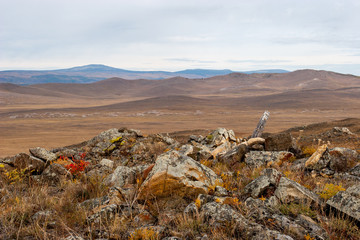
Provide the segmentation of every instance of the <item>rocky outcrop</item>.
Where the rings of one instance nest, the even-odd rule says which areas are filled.
[[[335,209],[355,219],[360,223],[360,184],[356,184],[345,191],[341,191],[327,201],[326,204]]]
[[[208,192],[211,185],[215,185],[216,181],[221,182],[222,180],[209,168],[197,162],[188,156],[182,155],[178,152],[173,150],[159,156],[156,161],[154,166],[141,186],[139,198],[142,199],[165,197],[181,197],[186,196],[195,198],[199,194]]]
[[[356,151],[350,149],[337,147],[332,149],[328,149],[326,145],[321,145],[312,155],[305,163],[305,167],[310,170],[314,170],[321,173],[325,173],[325,175],[332,175],[336,172],[344,172],[349,170],[360,161],[360,154]]]

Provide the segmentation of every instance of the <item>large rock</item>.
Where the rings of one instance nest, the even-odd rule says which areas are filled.
[[[47,162],[50,162],[56,160],[57,158],[56,154],[53,153],[45,149],[40,147],[35,147],[37,148],[30,148],[29,151],[33,156],[41,159]]]
[[[262,175],[251,182],[244,188],[244,193],[249,195],[254,198],[258,198],[258,197],[271,195],[271,191],[273,194],[275,190],[279,183],[282,176],[282,174],[275,169],[265,169],[262,173]]]
[[[269,136],[265,138],[265,150],[268,151],[291,151],[296,148],[295,144],[291,135],[291,133],[280,133],[278,134],[272,134]]]
[[[282,177],[279,182],[274,194],[282,203],[288,203],[292,202],[299,203],[307,203],[316,205],[320,205],[323,203],[322,202],[318,195],[317,195],[308,189],[296,182],[285,177]]]
[[[242,215],[226,204],[220,204],[215,202],[211,202],[205,204],[201,209],[201,213],[205,218],[212,226],[216,226],[223,225],[228,226],[232,223],[235,224],[236,228],[239,232],[239,238],[244,239],[258,239],[256,240],[265,239],[270,239],[293,240],[290,236],[282,234],[278,231],[270,230],[263,226],[254,222],[249,221]]]
[[[326,202],[328,205],[349,216],[355,219],[359,222],[360,222],[360,184],[356,184],[345,191],[341,191],[331,198]]]
[[[254,167],[266,166],[270,166],[273,164],[280,164],[283,162],[288,160],[294,156],[292,153],[283,151],[279,152],[261,151],[251,151],[245,155],[245,161],[249,166]]]
[[[330,159],[330,163],[329,168],[335,171],[340,172],[349,170],[352,167],[357,163],[360,162],[360,155],[357,151],[350,149],[338,147],[329,150]]]
[[[170,197],[172,196],[181,197],[185,196],[194,198],[198,195],[204,193],[208,193],[210,186],[222,181],[211,169],[197,162],[188,156],[182,155],[178,152],[174,150],[168,152],[161,155],[157,158],[154,166],[141,186],[139,198],[144,199],[158,197]]]
[[[13,166],[19,170],[25,169],[30,172],[39,173],[40,173],[44,170],[46,165],[44,161],[38,158],[31,156],[28,155],[24,153],[20,153],[11,158],[4,161],[6,163],[12,166]]]

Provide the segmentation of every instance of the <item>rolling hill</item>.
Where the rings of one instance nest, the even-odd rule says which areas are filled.
[[[224,75],[234,72],[227,69],[222,70],[200,69],[190,69],[176,72],[158,71],[133,71],[116,68],[98,64],[92,64],[90,65],[80,66],[66,69],[35,71],[22,70],[0,71],[0,83],[11,83],[25,85],[47,83],[90,83],[109,78],[116,77],[127,79],[148,79],[155,80],[175,77],[198,78],[205,78],[220,75]],[[271,69],[269,70],[263,70],[244,72],[245,73],[282,73],[287,71],[279,69]]]

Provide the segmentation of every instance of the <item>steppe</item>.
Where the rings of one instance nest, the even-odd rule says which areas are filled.
[[[54,83],[23,86],[6,83],[0,83],[0,158],[22,152],[27,152],[28,148],[40,146],[49,149],[56,147],[70,145],[84,141],[107,129],[124,127],[138,129],[145,133],[167,133],[186,134],[196,131],[200,132],[223,127],[234,130],[238,137],[250,136],[264,110],[270,111],[270,118],[264,131],[277,132],[296,126],[300,126],[318,122],[325,122],[350,118],[360,118],[360,77],[331,72],[310,70],[300,70],[288,73],[252,74],[233,73],[226,75],[200,79],[190,79],[178,77],[161,80],[128,80],[113,78],[89,84],[64,84]]]

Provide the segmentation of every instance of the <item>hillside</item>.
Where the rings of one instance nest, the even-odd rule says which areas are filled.
[[[340,239],[359,240],[360,220],[360,144],[359,139],[360,119],[345,119],[341,121],[319,123],[307,126],[295,127],[279,133],[265,134],[250,138],[241,138],[230,129],[220,128],[213,130],[194,131],[166,133],[144,134],[140,131],[123,127],[109,129],[87,139],[69,146],[46,149],[41,145],[28,149],[28,153],[20,153],[0,159],[0,239],[108,239],[129,240],[152,239],[156,240],[185,239],[218,239],[284,239],[289,240]],[[305,131],[293,138],[292,132]],[[307,141],[316,137],[316,141]]]

